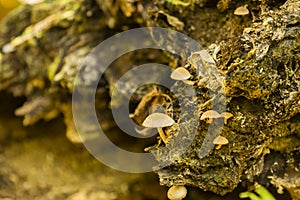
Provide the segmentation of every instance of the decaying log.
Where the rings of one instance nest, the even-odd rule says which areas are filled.
[[[69,139],[74,142],[80,142],[73,124],[71,109],[71,95],[74,85],[73,81],[86,55],[99,43],[113,34],[133,28],[145,26],[159,26],[180,31],[195,39],[208,50],[215,61],[225,87],[226,101],[226,111],[234,115],[223,128],[222,135],[228,139],[229,143],[203,157],[198,155],[205,136],[208,124],[200,120],[194,140],[190,147],[170,165],[158,170],[161,185],[188,185],[197,187],[223,195],[233,190],[242,181],[257,181],[266,174],[270,176],[274,185],[288,189],[295,199],[299,196],[299,181],[291,176],[299,178],[299,162],[300,136],[300,61],[300,2],[296,0],[279,1],[275,0],[249,1],[229,0],[212,1],[202,0],[157,0],[152,3],[140,0],[134,1],[119,0],[115,1],[97,0],[55,0],[30,6],[24,5],[13,12],[2,22],[0,32],[1,63],[0,70],[0,89],[27,98],[26,103],[15,111],[16,115],[24,116],[24,125],[31,125],[42,119],[49,120],[57,117],[60,113],[64,114]],[[116,62],[112,69],[108,70],[99,84],[96,107],[107,111],[109,104],[109,94],[113,90],[112,85],[120,76],[115,72],[125,73],[133,63],[142,63],[154,58],[143,52],[131,55],[121,62]],[[173,67],[187,66],[192,75],[193,86],[197,93],[196,101],[200,106],[196,114],[198,118],[207,110],[211,109],[210,94],[205,84],[200,83],[205,77],[197,76],[193,70],[196,64],[192,60],[182,61],[175,56],[154,52],[155,57],[164,63],[172,63]],[[282,157],[281,174],[271,170],[276,163],[263,158],[278,152]],[[246,4],[250,14],[241,16],[233,14],[235,9]],[[175,125],[165,129],[166,133],[176,138],[179,126]],[[170,156],[162,152],[154,155],[160,163],[166,162]],[[170,148],[180,147],[180,139],[175,143],[165,145]],[[179,108],[174,106],[175,120],[180,122],[180,115],[175,116]],[[110,127],[112,119],[105,116],[106,127]],[[149,150],[162,148],[164,144],[160,143]],[[134,100],[136,104],[143,98],[139,94]],[[196,123],[195,118],[189,121],[191,126]],[[184,132],[189,133],[188,127]],[[179,91],[182,85],[178,84]]]

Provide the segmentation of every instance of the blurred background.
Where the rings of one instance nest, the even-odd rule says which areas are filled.
[[[19,5],[20,5],[20,1],[16,0],[0,0],[0,19],[1,19],[7,15],[10,11]]]

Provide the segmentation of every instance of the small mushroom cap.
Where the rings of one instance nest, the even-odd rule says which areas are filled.
[[[190,78],[191,76],[191,75],[188,70],[183,67],[180,67],[176,69],[172,72],[170,77],[175,80],[186,80]]]
[[[213,140],[213,144],[224,145],[229,143],[229,141],[227,140],[228,139],[222,136],[219,136],[217,137]]]
[[[246,6],[241,6],[237,8],[236,8],[234,12],[235,15],[248,15],[249,13],[249,11]]]
[[[173,186],[168,190],[167,195],[170,200],[180,200],[186,197],[187,193],[187,188],[186,190],[185,186]]]
[[[199,51],[198,53],[203,60],[209,63],[213,63],[214,65],[215,62],[208,52],[209,51],[203,50]]]
[[[150,114],[144,121],[142,125],[145,127],[157,128],[160,127],[165,127],[173,125],[175,122],[172,118],[165,114],[161,113],[152,113],[154,114]]]
[[[234,116],[232,115],[234,114],[232,114],[228,112],[224,112],[220,114],[221,116],[222,117],[226,119],[228,119]]]
[[[209,110],[205,112],[201,115],[200,120],[204,120],[208,118],[220,118],[221,116],[217,111],[211,110]]]

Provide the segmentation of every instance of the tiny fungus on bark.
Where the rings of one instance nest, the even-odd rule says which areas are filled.
[[[178,68],[177,68],[172,72],[170,77],[175,80],[186,80],[190,78],[191,76],[190,72],[186,69],[184,67],[180,67]]]
[[[219,136],[217,137],[213,140],[213,144],[219,145],[215,148],[217,149],[220,149],[222,145],[228,144],[230,142],[227,140],[228,139],[222,136]]]
[[[249,14],[249,10],[247,8],[248,5],[243,5],[245,6],[241,6],[235,9],[234,14],[237,15],[248,15]]]
[[[177,186],[173,186],[168,190],[167,195],[170,200],[181,200],[186,197],[187,193],[187,189],[183,185],[179,185]]]
[[[232,114],[228,112],[224,112],[219,115],[224,118],[224,124],[227,124],[227,120],[232,117],[233,117],[233,114]]]
[[[198,52],[197,52],[200,56],[202,59],[203,60],[206,62],[214,64],[215,62],[211,56],[208,52],[207,50],[202,50]]]
[[[209,110],[205,112],[201,115],[200,120],[205,120],[207,124],[208,122],[209,124],[213,122],[213,119],[217,118],[221,118],[221,116],[217,111],[211,110]]]
[[[203,78],[199,80],[197,85],[199,86],[197,87],[204,88],[206,85],[206,81],[209,79],[207,78]]]
[[[165,143],[167,143],[167,138],[162,128],[165,127],[167,127],[173,125],[175,122],[172,118],[165,114],[161,113],[152,113],[154,114],[150,114],[144,121],[142,125],[145,127],[156,128],[158,129],[158,132],[160,136],[164,142]]]

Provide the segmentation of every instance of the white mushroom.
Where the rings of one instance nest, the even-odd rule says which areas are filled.
[[[177,68],[172,72],[170,77],[175,80],[186,80],[190,78],[191,76],[191,75],[188,70],[183,67],[178,67],[180,68]]]
[[[157,133],[153,131],[156,131],[152,128],[146,128],[148,127],[141,129],[141,130],[136,127],[134,127],[134,130],[139,134],[144,136],[148,136]]]
[[[203,60],[209,63],[215,64],[215,62],[211,56],[208,52],[207,50],[202,50],[198,52],[197,52]]]
[[[249,10],[247,9],[247,5],[243,5],[245,6],[241,6],[235,9],[234,14],[237,15],[248,15],[249,14]]]
[[[152,113],[154,114],[150,114],[144,121],[142,125],[145,127],[156,128],[158,129],[158,132],[160,136],[164,142],[165,143],[167,143],[167,138],[162,128],[165,127],[167,127],[173,125],[175,122],[172,118],[165,114],[161,113]]]
[[[215,148],[217,149],[220,149],[222,145],[228,144],[230,142],[227,140],[228,139],[222,136],[219,136],[217,137],[213,140],[213,144],[219,145]]]
[[[183,185],[179,186],[173,186],[168,190],[167,195],[170,200],[181,200],[186,197],[187,193],[187,188],[186,190],[185,186],[181,186]]]
[[[205,112],[201,115],[200,120],[205,120],[207,124],[208,122],[209,124],[212,123],[214,118],[221,118],[221,116],[217,111],[211,110],[209,110]]]

